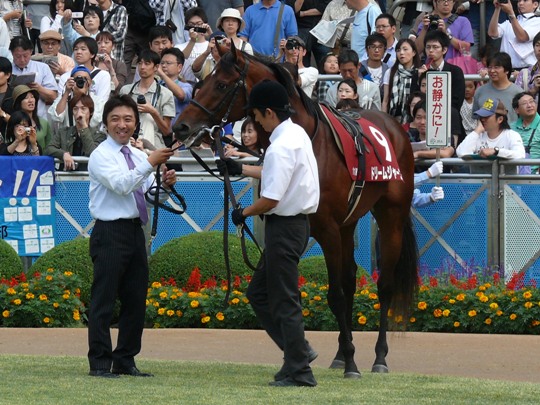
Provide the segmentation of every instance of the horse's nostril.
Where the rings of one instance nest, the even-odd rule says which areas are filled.
[[[190,132],[190,128],[187,124],[181,123],[180,123],[173,126],[173,131],[175,136],[178,140],[182,141],[188,136]]]

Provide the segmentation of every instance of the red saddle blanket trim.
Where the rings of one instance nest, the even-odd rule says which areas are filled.
[[[344,155],[347,167],[352,180],[363,180],[371,182],[378,181],[403,180],[397,159],[392,145],[380,129],[373,123],[364,118],[357,120],[361,127],[364,134],[371,142],[364,140],[367,149],[363,151],[365,159],[365,173],[358,174],[359,159],[354,140],[351,135],[345,128],[337,117],[325,106],[321,105],[324,112],[328,118],[336,136],[336,141],[340,142],[343,155]],[[381,158],[380,162],[377,155]],[[376,149],[377,153],[375,153],[374,148]]]

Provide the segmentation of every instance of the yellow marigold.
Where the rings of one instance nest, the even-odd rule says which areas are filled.
[[[421,291],[419,292],[424,292],[429,290],[429,287],[426,285],[422,285],[419,290]]]
[[[399,315],[395,317],[394,320],[396,323],[400,323],[403,322],[403,317],[400,315]]]
[[[532,326],[535,327],[540,325],[540,321],[538,320],[533,320],[532,322]]]
[[[46,295],[45,294],[41,294],[39,297],[39,300],[42,301],[46,301],[48,299]]]
[[[301,293],[301,298],[307,298],[308,296],[307,292],[303,291]]]
[[[455,302],[455,299],[449,299],[448,303],[449,302],[451,304],[455,304],[456,300]]]
[[[302,311],[302,315],[305,317],[309,316],[310,314],[310,313],[309,309],[303,309]]]
[[[321,291],[324,291],[328,290],[328,285],[323,286],[319,287],[320,292]]]
[[[489,283],[485,283],[484,286],[487,288],[485,289],[490,288],[491,288],[492,285],[488,282]]]
[[[171,301],[172,300],[175,300],[179,297],[175,294],[174,294],[170,296]]]
[[[241,301],[237,298],[233,298],[230,302],[232,303],[230,304],[236,305]]]
[[[373,306],[374,309],[376,310],[380,310],[380,303],[375,303]]]
[[[478,297],[480,297],[484,295],[483,292],[479,291],[474,294]]]
[[[455,321],[453,325],[455,328],[461,327],[460,326],[460,322],[456,321]]]
[[[512,320],[515,320],[517,317],[517,315],[513,313],[509,316],[510,320],[514,321]]]
[[[463,301],[465,299],[466,295],[462,293],[461,293],[456,296],[456,300],[461,301]]]
[[[378,299],[378,297],[376,293],[370,293],[369,296],[370,299],[374,300]]]
[[[317,295],[313,297],[313,300],[316,301],[321,301],[322,298],[318,295]]]
[[[146,299],[146,306],[149,306],[150,304],[150,300],[148,299]]]
[[[160,288],[162,286],[160,282],[153,282],[151,285],[152,288]]]
[[[490,318],[486,318],[488,319],[485,319],[484,323],[487,325],[491,325],[492,321],[492,319]]]
[[[529,301],[524,303],[524,307],[528,309],[532,308],[533,305],[535,305],[531,302]]]
[[[162,291],[161,293],[160,291],[159,297],[163,299],[167,298],[168,294],[166,291]]]
[[[203,324],[207,323],[211,320],[210,316],[206,316],[202,318],[201,321]]]
[[[442,316],[442,310],[438,308],[433,311],[433,315],[437,318]]]
[[[529,291],[527,291],[523,293],[523,298],[527,300],[532,298],[532,293]]]
[[[487,288],[483,285],[481,286],[480,286],[477,288],[481,291],[485,291],[486,289]]]
[[[365,289],[361,290],[360,294],[363,295],[367,295],[369,294],[369,290],[368,289]]]
[[[33,293],[27,293],[26,295],[26,299],[27,299],[29,300],[34,298],[35,297]]]
[[[175,311],[170,309],[168,311],[167,309],[167,313],[166,311],[167,316],[172,317],[175,313]]]
[[[178,317],[182,317],[183,316],[183,312],[181,310],[177,310],[176,313],[176,314]]]
[[[160,305],[160,303],[156,301],[157,302],[153,302],[152,305],[155,307],[159,307]]]
[[[55,270],[53,268],[49,268],[48,267],[47,272],[51,273]]]
[[[478,313],[474,310],[470,310],[468,313],[468,316],[471,317],[475,317],[477,314]]]
[[[243,294],[242,292],[237,290],[233,290],[233,294],[236,295],[243,295]]]
[[[7,294],[10,295],[14,295],[16,294],[16,290],[15,289],[10,287],[10,288],[7,289]]]
[[[159,316],[160,315],[163,315],[165,312],[165,308],[159,308],[157,312]]]
[[[80,294],[81,292],[80,288],[76,288],[75,291],[76,294]]]
[[[25,283],[21,283],[21,287],[24,287],[22,288],[27,289],[29,285],[26,281]]]
[[[418,309],[421,310],[426,310],[427,308],[427,303],[423,301],[422,301],[418,303]]]
[[[482,295],[479,299],[480,301],[484,303],[488,301],[489,299],[489,297],[485,295]]]
[[[21,304],[21,300],[19,299],[15,299],[14,301],[13,299],[13,304],[15,305],[19,305]]]
[[[387,311],[387,316],[389,317],[393,317],[393,311],[394,310],[390,309]]]
[[[496,313],[497,316],[500,316],[504,313],[503,312],[502,310],[498,310]]]
[[[70,298],[70,295],[69,294],[65,294],[62,296],[64,300],[65,298],[66,300]]]
[[[416,318],[414,317],[410,317],[409,322],[411,323],[415,323],[416,322]]]
[[[77,321],[80,320],[80,314],[78,310],[74,310],[76,311],[73,311],[73,319]]]
[[[48,281],[52,281],[53,280],[53,276],[49,275],[48,275],[44,278]]]
[[[70,277],[74,274],[70,271],[65,271],[64,274],[66,277]]]
[[[365,325],[367,322],[367,318],[364,316],[360,316],[358,319],[358,323],[361,325]]]
[[[195,308],[199,307],[200,304],[199,301],[195,300],[193,300],[190,302],[190,306],[193,308]]]
[[[10,316],[10,312],[9,310],[5,310],[2,312],[2,316],[5,318],[8,318]]]
[[[499,307],[497,303],[493,302],[490,304],[490,308],[494,310],[498,308]]]
[[[216,319],[219,321],[223,321],[224,319],[225,318],[223,313],[222,312],[218,312],[216,315]]]
[[[242,300],[243,303],[247,304],[249,303],[249,299],[245,297],[243,297]]]
[[[55,302],[54,304],[53,302],[53,307],[56,308],[60,307],[59,306],[59,303]]]
[[[45,317],[44,319],[43,317],[43,322],[46,324],[50,323],[50,319],[49,317]]]
[[[517,302],[518,300],[518,298],[516,297],[512,297],[511,300],[513,302]]]
[[[228,290],[227,286],[222,286],[221,289],[223,291],[227,291]]]
[[[72,295],[71,294],[70,290],[64,290],[64,293],[68,295]]]
[[[199,296],[199,293],[197,292],[189,292],[188,295],[189,298],[195,298]]]
[[[444,317],[448,317],[450,315],[451,311],[447,309],[443,310],[442,314]]]

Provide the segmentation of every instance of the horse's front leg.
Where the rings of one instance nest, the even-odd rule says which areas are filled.
[[[361,375],[354,360],[354,354],[355,350],[352,340],[351,326],[352,324],[352,301],[354,293],[354,280],[352,284],[353,286],[352,294],[350,294],[350,289],[344,288],[343,279],[344,272],[349,273],[348,279],[350,279],[351,268],[344,269],[343,248],[341,242],[341,236],[335,224],[334,227],[326,226],[323,235],[315,235],[323,250],[327,267],[329,280],[328,301],[329,306],[337,321],[340,333],[338,340],[339,346],[338,353],[332,364],[334,365],[341,360],[344,364],[344,378],[360,378]],[[352,234],[350,244],[353,245]],[[353,280],[354,278],[355,268],[353,271]]]

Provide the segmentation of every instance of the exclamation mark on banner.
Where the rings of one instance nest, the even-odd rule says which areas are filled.
[[[21,185],[24,173],[23,171],[17,170],[16,174],[16,178],[14,187],[13,196],[16,196],[18,193],[20,186]]]
[[[29,183],[27,188],[26,195],[29,196],[34,186],[39,175],[39,171],[35,170],[32,170],[32,171]]]

